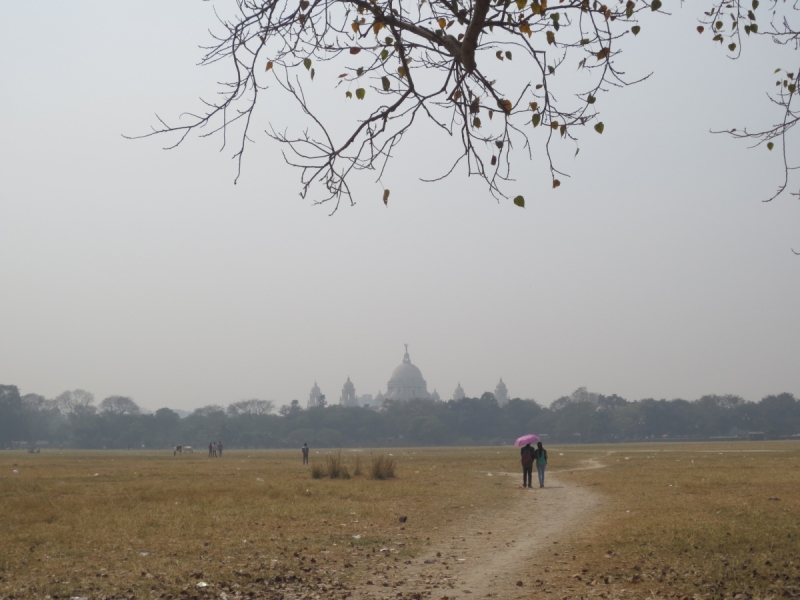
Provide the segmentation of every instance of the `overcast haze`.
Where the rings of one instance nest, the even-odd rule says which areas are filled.
[[[562,165],[573,176],[553,191],[540,148],[516,164],[517,187],[528,200],[525,210],[492,199],[480,181],[458,175],[440,184],[422,184],[417,177],[435,175],[455,146],[426,127],[407,140],[383,180],[392,191],[388,208],[381,203],[381,187],[368,178],[357,180],[355,207],[316,207],[298,196],[298,173],[282,163],[278,147],[262,133],[268,122],[290,113],[276,94],[261,111],[238,186],[230,151],[219,152],[220,140],[193,140],[175,151],[162,151],[165,140],[126,141],[120,135],[147,132],[156,112],[171,119],[213,90],[220,73],[196,67],[217,2],[40,2],[5,0],[0,9],[0,382],[51,397],[75,387],[92,391],[98,400],[113,394],[132,396],[143,408],[191,408],[252,398],[305,401],[315,379],[329,399],[335,402],[348,375],[360,394],[382,392],[407,343],[429,386],[448,399],[459,380],[470,397],[492,390],[502,375],[512,397],[533,398],[545,404],[580,387],[628,398],[695,398],[708,393],[735,393],[752,400],[783,391],[799,394],[800,260],[800,205],[789,195],[763,205],[782,177],[777,155],[708,133],[710,129],[772,122],[764,94],[773,81],[772,71],[790,60],[768,44],[746,46],[745,59],[735,63],[694,32],[695,9],[688,5],[671,18],[648,19],[620,60],[632,76],[656,72],[646,83],[602,96],[604,135],[582,131],[580,155],[567,147]],[[314,84],[324,102],[330,81],[319,74]]]

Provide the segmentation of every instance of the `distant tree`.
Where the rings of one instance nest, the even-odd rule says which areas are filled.
[[[0,448],[10,446],[12,441],[24,439],[24,432],[20,431],[23,424],[22,415],[22,402],[17,386],[11,385],[0,385]]]
[[[192,414],[196,416],[209,416],[222,414],[220,415],[225,416],[225,410],[221,405],[211,404],[194,410]]]
[[[141,409],[131,398],[123,396],[110,396],[101,401],[99,406],[99,410],[104,413],[120,415],[136,415],[141,414]]]
[[[290,405],[286,405],[282,406],[279,410],[279,414],[283,416],[292,416],[302,412],[302,408],[298,400],[295,399],[291,401]]]
[[[34,393],[30,393],[21,397],[22,406],[27,411],[40,411],[56,407],[54,401],[48,400],[43,396]]]
[[[327,404],[326,396],[323,394],[318,397],[317,402],[317,406],[323,408],[324,408]]]
[[[55,401],[60,411],[66,415],[71,415],[82,416],[94,414],[97,411],[94,405],[94,395],[87,391],[81,389],[77,389],[72,391],[66,391],[56,397]]]
[[[590,392],[584,387],[580,387],[573,392],[570,396],[564,396],[559,398],[550,405],[550,408],[555,411],[560,410],[569,405],[573,404],[586,403],[597,407],[599,398],[599,394]]]
[[[231,416],[254,416],[267,415],[274,411],[275,406],[273,400],[267,400],[252,399],[248,400],[244,400],[230,404],[227,408],[227,413]]]

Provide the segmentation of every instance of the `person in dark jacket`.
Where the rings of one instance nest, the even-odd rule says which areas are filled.
[[[523,470],[523,487],[532,488],[532,471],[534,460],[535,451],[531,446],[529,442],[527,445],[521,448],[521,462]]]
[[[537,448],[534,452],[534,457],[536,464],[540,488],[544,488],[545,470],[547,463],[547,451],[543,447],[542,441],[537,443]]]

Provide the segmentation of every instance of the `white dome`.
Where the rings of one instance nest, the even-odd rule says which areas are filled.
[[[429,398],[425,381],[420,370],[410,362],[410,358],[406,347],[406,351],[404,355],[403,362],[395,368],[387,385],[387,391],[386,398],[392,399]]]
[[[419,368],[409,362],[408,364],[404,362],[396,367],[393,372],[390,381],[394,380],[398,382],[407,382],[410,384],[416,384],[424,382],[423,377]]]

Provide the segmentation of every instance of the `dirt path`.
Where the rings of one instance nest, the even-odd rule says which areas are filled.
[[[402,596],[408,598],[456,599],[493,597],[506,598],[530,597],[532,586],[537,584],[531,577],[530,560],[541,553],[546,553],[548,561],[564,562],[572,557],[563,553],[565,539],[580,536],[580,528],[601,504],[601,496],[588,488],[572,483],[557,473],[547,473],[546,488],[529,490],[520,487],[521,473],[507,473],[507,484],[518,497],[510,508],[494,511],[475,511],[443,531],[431,532],[431,552],[413,561],[398,564],[385,572],[376,571],[366,585],[355,592],[354,598],[385,598]],[[588,459],[584,466],[574,470],[594,469],[605,466],[595,459]]]

